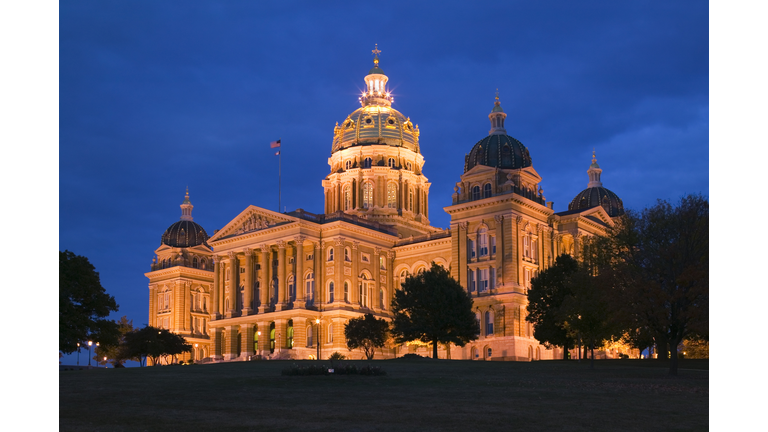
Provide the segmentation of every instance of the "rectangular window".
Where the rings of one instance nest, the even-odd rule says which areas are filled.
[[[474,259],[476,256],[476,254],[475,245],[473,240],[469,239],[467,243],[468,244],[469,252],[470,259]]]
[[[240,267],[240,271],[241,275],[243,273],[245,273],[245,269],[244,267]]]
[[[488,239],[487,234],[483,234],[479,236],[479,256],[483,257],[488,255]]]
[[[309,254],[306,256],[306,260],[309,261],[313,260],[314,259],[313,254]]]
[[[478,271],[479,275],[479,281],[478,292],[483,292],[487,291],[488,287],[488,269],[481,269]]]
[[[529,237],[526,235],[524,238],[524,256],[526,257],[530,257],[530,250],[529,241]]]
[[[380,269],[382,270],[386,270],[386,261],[384,256],[380,256]]]
[[[255,268],[256,270],[260,270],[261,269],[261,265],[259,264],[255,264]]]
[[[472,270],[468,270],[469,290],[470,292],[474,292],[475,290],[475,280],[474,273]]]
[[[496,253],[496,240],[495,236],[492,236],[491,239],[491,254],[495,255]]]
[[[361,258],[362,262],[366,263],[370,263],[370,254],[365,253],[361,253]]]

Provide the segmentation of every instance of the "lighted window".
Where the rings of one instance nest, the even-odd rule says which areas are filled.
[[[334,300],[334,282],[332,281],[329,282],[328,291],[328,296],[329,302],[333,302]]]
[[[380,256],[380,269],[382,270],[386,270],[386,260],[384,256]]]
[[[332,323],[328,325],[327,338],[327,343],[332,343],[333,341],[333,325]]]
[[[530,258],[531,254],[530,253],[530,239],[529,234],[526,233],[523,240],[524,240],[523,246],[524,252],[524,256]]]
[[[486,198],[491,197],[492,192],[490,183],[486,183],[484,186],[483,191],[483,197]]]
[[[305,300],[308,305],[312,305],[314,301],[314,276],[313,272],[308,272],[305,278]]]
[[[412,212],[413,210],[414,193],[413,189],[410,189],[409,192],[408,199],[409,197],[408,206],[408,210]]]
[[[379,293],[379,307],[382,309],[386,309],[384,300],[385,296],[384,289],[382,288],[380,288]]]
[[[397,192],[397,185],[394,183],[389,183],[387,186],[387,207],[392,209],[396,208]]]
[[[370,182],[365,182],[363,185],[363,207],[367,209],[373,208],[373,184]]]
[[[344,260],[347,262],[351,262],[351,250],[349,247],[345,247],[344,252]]]
[[[290,301],[294,301],[296,298],[296,289],[294,277],[293,275],[290,275],[288,279],[288,287],[289,295],[288,293],[289,299]]]
[[[287,326],[287,346],[289,349],[293,348],[293,339],[294,333],[293,322],[292,320],[288,320]]]
[[[478,186],[474,186],[472,189],[472,200],[476,200],[480,199],[481,195],[480,194],[480,187]]]
[[[327,261],[334,261],[334,249],[333,247],[329,247],[327,253]]]
[[[309,326],[308,326],[306,331],[307,335],[307,342],[306,346],[308,347],[312,347],[314,345],[313,342],[313,326],[311,325]]]
[[[344,301],[347,302],[349,301],[349,283],[350,282],[346,281],[344,283]]]

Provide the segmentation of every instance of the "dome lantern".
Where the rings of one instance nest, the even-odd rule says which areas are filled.
[[[193,207],[189,199],[188,187],[187,186],[185,198],[182,204],[180,205],[182,212],[181,220],[189,221],[193,221],[191,214]]]
[[[587,172],[590,180],[587,187],[589,188],[594,187],[602,187],[602,183],[600,179],[602,170],[597,163],[594,148],[593,153],[592,163],[589,168]]]
[[[601,176],[602,170],[597,163],[594,149],[593,154],[592,162],[587,172],[589,177],[589,182],[586,189],[577,194],[568,206],[568,211],[577,210],[584,210],[599,206],[603,207],[610,217],[618,217],[625,213],[622,200],[612,191],[604,187],[601,181]]]
[[[502,108],[501,108],[497,88],[494,106],[491,113],[490,112],[489,117],[491,124],[491,130],[489,131],[489,135],[506,135],[506,130],[504,126],[505,119],[507,115],[504,113]]]
[[[180,205],[182,214],[179,220],[166,229],[161,238],[161,243],[173,247],[191,247],[203,244],[207,241],[209,237],[203,227],[193,221],[191,214],[193,207],[189,199],[188,187],[186,193],[183,203]]]
[[[378,56],[381,52],[376,45],[375,49],[371,51],[374,55],[374,66],[365,78],[366,89],[360,98],[361,105],[364,107],[369,106],[379,106],[390,107],[393,101],[393,99],[386,87],[388,79],[384,72],[379,66],[379,60]]]

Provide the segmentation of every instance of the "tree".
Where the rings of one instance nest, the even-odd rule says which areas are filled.
[[[118,333],[118,325],[113,321],[105,319],[110,313],[118,310],[118,306],[113,296],[108,295],[100,282],[99,275],[86,257],[76,255],[68,251],[60,252],[59,271],[59,351],[68,354],[74,352],[78,348],[77,344],[89,340],[98,341],[102,344],[117,344]]]
[[[531,282],[531,287],[528,292],[528,301],[526,321],[531,322],[533,326],[535,339],[545,344],[564,347],[563,359],[567,359],[568,350],[574,346],[575,340],[573,331],[569,329],[567,315],[563,311],[563,305],[567,297],[572,295],[571,279],[579,270],[579,264],[574,258],[564,253],[556,258],[554,265],[542,271]]]
[[[121,355],[127,359],[137,359],[143,367],[147,359],[151,359],[152,363],[156,365],[161,357],[175,356],[184,352],[190,352],[192,348],[183,337],[166,329],[162,329],[151,326],[148,326],[141,329],[132,331],[125,334]]]
[[[123,353],[124,337],[126,333],[133,331],[132,320],[128,320],[127,316],[123,316],[117,323],[118,329],[120,335],[117,344],[100,344],[95,350],[96,357],[100,362],[105,357],[109,360],[111,360],[114,366],[119,367],[118,364],[122,365],[125,360],[130,360],[130,358],[126,358]]]
[[[708,331],[708,240],[709,224],[708,201],[700,195],[684,196],[675,207],[666,201],[658,201],[655,206],[644,209],[641,213],[627,212],[609,235],[612,255],[611,263],[614,286],[618,288],[624,312],[634,320],[638,328],[648,328],[653,335],[660,359],[670,355],[669,375],[677,375],[677,347],[689,335],[706,338]]]
[[[416,340],[433,344],[433,358],[437,358],[438,343],[448,344],[452,343],[462,346],[477,338],[480,332],[479,324],[472,310],[472,299],[460,284],[450,276],[447,270],[433,262],[430,269],[407,277],[400,290],[395,291],[392,307],[394,316],[391,332],[398,344]]]
[[[375,353],[375,348],[379,348],[384,346],[386,341],[389,325],[387,321],[383,319],[378,319],[369,313],[362,317],[350,319],[345,326],[345,336],[349,350],[362,348],[368,360],[372,360]]]

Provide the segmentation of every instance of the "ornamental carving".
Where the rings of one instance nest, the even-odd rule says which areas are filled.
[[[234,261],[233,262],[237,260],[237,257],[235,252],[230,251],[229,253],[228,251],[228,255],[230,259],[230,260]]]
[[[235,234],[240,234],[251,231],[263,229],[275,224],[261,216],[257,216],[256,214],[253,214],[247,218],[235,232]]]
[[[458,225],[459,229],[462,230],[467,230],[468,224],[467,222],[459,222]]]
[[[270,247],[268,244],[262,244],[260,247],[261,252],[265,254],[268,254],[270,251],[271,253]]]
[[[242,251],[246,257],[252,256],[253,250],[250,248],[247,247],[242,250]]]
[[[286,247],[286,242],[283,240],[278,240],[276,243],[278,247],[278,248],[283,249]]]
[[[344,246],[345,240],[343,237],[340,237],[335,240],[335,245],[338,246]]]
[[[305,240],[306,240],[306,236],[302,235],[300,235],[293,238],[297,246],[302,246]]]
[[[359,246],[359,242],[355,241],[353,241],[352,249],[355,250],[357,250]]]
[[[498,223],[502,223],[504,218],[504,216],[502,215],[496,215],[495,217],[494,215],[494,220]]]
[[[518,224],[522,223],[523,219],[523,217],[522,216],[518,216],[517,215],[516,220]]]

